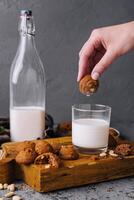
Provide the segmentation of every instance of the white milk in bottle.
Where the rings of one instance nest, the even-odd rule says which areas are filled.
[[[35,27],[33,18],[32,11],[28,10],[22,10],[21,13],[19,27],[20,41],[17,52],[12,64],[10,74],[10,132],[12,141],[18,141],[31,140],[39,138],[42,138],[45,127],[45,77],[44,68],[37,51],[36,48],[34,39],[35,35]]]
[[[40,138],[42,137],[42,134],[45,128],[45,124],[44,122],[45,116],[45,112],[43,108],[39,107],[17,107],[10,110],[10,116],[11,120],[10,123],[11,123],[10,127],[11,133],[14,133],[10,136],[12,136],[12,141],[17,141],[30,140]]]

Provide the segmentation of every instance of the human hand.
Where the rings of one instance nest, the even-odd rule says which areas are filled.
[[[93,79],[97,80],[100,76],[109,66],[112,62],[120,56],[126,53],[130,50],[134,48],[134,22],[129,22],[124,24],[106,27],[93,30],[89,38],[86,42],[82,48],[79,53],[79,67],[77,81],[80,81],[83,76],[90,73]]]

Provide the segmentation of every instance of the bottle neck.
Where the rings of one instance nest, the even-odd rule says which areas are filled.
[[[33,36],[35,35],[35,26],[34,21],[32,16],[23,15],[25,16],[20,16],[19,27],[18,27],[20,34],[24,34],[22,35],[26,36],[24,35]]]
[[[25,34],[25,35],[21,33],[20,34],[20,45],[22,48],[26,48],[27,46],[27,49],[32,48],[36,47],[35,46],[35,36],[33,35]]]
[[[35,26],[33,18],[33,16],[28,14],[30,13],[28,12],[24,12],[24,14],[20,16],[19,27],[18,27],[20,35],[20,45],[19,47],[22,52],[25,51],[27,51],[32,48],[32,50],[34,46],[35,47],[34,37],[35,35]]]

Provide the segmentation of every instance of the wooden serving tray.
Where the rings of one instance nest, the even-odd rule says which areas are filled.
[[[134,156],[126,156],[124,159],[108,157],[109,158],[103,158],[99,160],[92,160],[90,155],[80,155],[79,160],[63,161],[65,166],[58,169],[45,169],[44,165],[21,165],[15,164],[14,176],[17,179],[21,179],[30,186],[34,189],[39,192],[46,192],[66,188],[74,187],[83,185],[91,183],[95,183],[105,181],[126,177],[134,175]],[[60,137],[62,138],[45,139],[50,143],[57,142],[65,145],[67,144],[71,144],[71,137]],[[11,143],[6,143],[1,146],[12,153],[8,156],[11,158],[15,158],[15,150],[17,143],[13,143],[9,142]],[[4,169],[0,167],[0,174],[4,172]],[[0,178],[1,180],[1,175]]]
[[[4,158],[6,159],[2,159],[0,162],[0,183],[10,183],[14,181],[15,179],[14,173],[15,161],[11,158]]]

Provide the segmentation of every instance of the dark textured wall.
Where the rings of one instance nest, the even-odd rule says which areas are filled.
[[[134,0],[120,0],[116,1],[110,0],[22,0],[0,0],[0,116],[8,116],[9,110],[9,75],[11,63],[16,52],[18,41],[17,23],[18,23],[20,9],[32,9],[35,18],[36,28],[36,42],[39,53],[46,69],[47,81],[47,112],[53,116],[56,122],[63,120],[71,119],[71,105],[75,103],[93,103],[106,104],[112,106],[112,126],[118,128],[125,135],[134,140],[134,51],[122,57],[115,62],[100,79],[100,89],[94,96],[86,97],[79,93],[76,80],[77,73],[78,53],[82,45],[87,40],[93,28],[126,22],[134,19]]]

